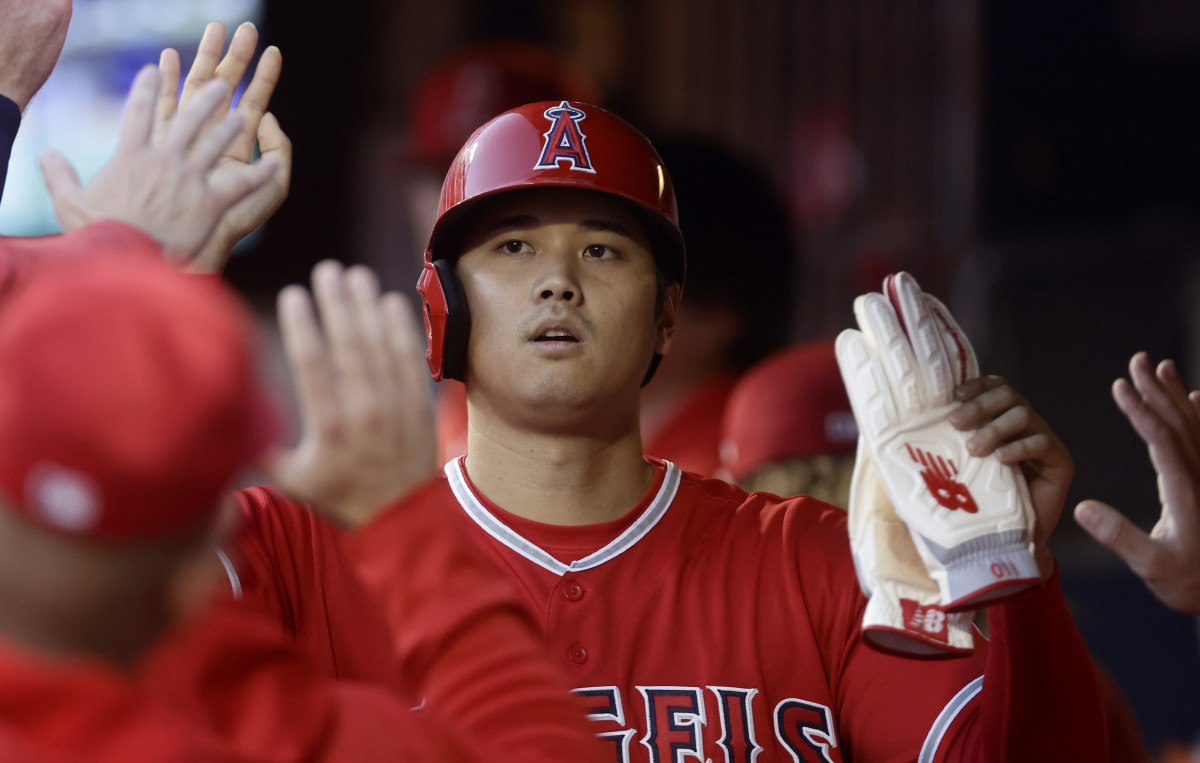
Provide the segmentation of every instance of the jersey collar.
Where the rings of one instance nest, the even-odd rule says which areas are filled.
[[[447,462],[444,468],[451,490],[461,506],[471,519],[496,540],[532,562],[558,575],[592,568],[607,562],[633,546],[653,528],[666,512],[674,498],[680,483],[680,470],[675,464],[664,460],[665,474],[657,493],[643,512],[629,527],[608,544],[583,558],[564,564],[535,544],[519,534],[489,511],[473,489],[465,470],[463,456]]]

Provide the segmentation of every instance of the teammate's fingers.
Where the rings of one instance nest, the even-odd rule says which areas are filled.
[[[175,150],[183,150],[190,146],[205,124],[218,110],[223,100],[228,96],[229,86],[221,80],[210,80],[197,90],[193,98],[183,105],[172,120],[163,141],[165,147]]]
[[[254,55],[258,40],[258,31],[252,22],[246,21],[239,25],[235,31],[225,55],[217,65],[213,74],[230,85],[231,92],[237,87]]]
[[[1170,427],[1165,424],[1124,379],[1114,382],[1113,393],[1118,405],[1148,448],[1149,457],[1157,473],[1160,499],[1164,506],[1164,514],[1169,515],[1173,525],[1183,532],[1194,533],[1200,525],[1200,518],[1194,508],[1197,500],[1197,489],[1200,484],[1200,463],[1180,446],[1180,441]]]
[[[295,383],[305,430],[323,438],[334,435],[340,425],[341,413],[334,376],[308,293],[300,286],[288,286],[280,292],[277,301],[278,319],[285,355]]]
[[[211,190],[220,205],[227,210],[272,181],[279,168],[278,164],[273,158],[266,158],[225,175],[211,186]]]
[[[197,49],[196,55],[186,77],[180,102],[185,103],[189,101],[197,89],[213,78],[223,50],[226,31],[224,24],[218,21],[213,21],[206,26]]]
[[[156,142],[160,140],[165,133],[167,125],[176,112],[178,107],[180,71],[181,67],[178,51],[168,47],[161,52],[159,62],[160,81],[155,108],[153,137]]]
[[[1194,450],[1194,454],[1200,459],[1200,440],[1197,436],[1200,432],[1200,417],[1190,402],[1188,392],[1174,360],[1165,358],[1157,367],[1155,373],[1172,403],[1172,423],[1177,435],[1188,448]]]
[[[197,169],[207,173],[221,157],[243,127],[244,121],[242,117],[235,112],[227,112],[223,118],[215,125],[201,134],[196,140],[189,155],[189,162]]]
[[[254,75],[238,103],[237,110],[245,120],[245,126],[228,152],[242,161],[251,161],[254,143],[260,128],[260,122],[266,113],[271,98],[280,78],[282,69],[282,55],[277,47],[271,45],[263,52],[255,69]]]
[[[144,145],[150,140],[157,92],[160,79],[158,69],[152,65],[146,65],[138,72],[133,81],[125,104],[119,136],[119,149],[133,149]]]
[[[394,389],[392,393],[401,410],[404,440],[411,444],[408,460],[414,473],[432,476],[437,472],[437,436],[432,392],[428,370],[424,357],[424,335],[418,328],[410,301],[399,293],[391,292],[380,298],[380,308],[394,376]]]
[[[374,401],[374,388],[371,382],[365,355],[367,350],[353,314],[343,277],[343,267],[335,261],[326,259],[314,268],[312,278],[313,291],[318,305],[342,393],[343,405],[349,418],[357,424],[370,415]]]
[[[955,397],[961,402],[971,401],[982,394],[996,388],[1007,384],[1006,380],[1002,377],[994,375],[987,375],[965,381],[955,388]]]
[[[1074,512],[1075,519],[1093,538],[1122,558],[1134,572],[1143,577],[1151,570],[1156,558],[1161,552],[1156,543],[1144,532],[1111,506],[1095,500],[1085,500],[1077,505]]]
[[[404,389],[418,396],[417,400],[426,400],[432,405],[432,393],[427,362],[425,358],[425,337],[412,306],[411,300],[398,292],[390,292],[381,298],[380,303],[384,331],[395,376],[400,379]]]
[[[42,156],[36,158],[42,169],[42,177],[46,184],[46,188],[57,210],[60,203],[64,203],[80,191],[79,176],[65,157],[53,150],[42,151]],[[66,222],[60,220],[65,226]]]
[[[394,384],[388,356],[389,349],[386,340],[380,305],[380,289],[377,276],[371,269],[361,265],[355,265],[345,270],[345,283],[349,294],[351,311],[361,337],[364,352],[363,363],[369,375],[369,381],[382,401],[390,398],[385,393]]]
[[[957,387],[955,394],[963,402],[949,414],[949,421],[956,428],[963,431],[980,428],[1009,409],[1028,404],[1002,377],[992,375],[969,381]],[[964,388],[968,388],[966,393],[960,393]]]

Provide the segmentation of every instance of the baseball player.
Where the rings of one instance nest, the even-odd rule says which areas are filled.
[[[671,345],[684,276],[684,255],[669,178],[652,147],[635,129],[607,112],[578,102],[543,102],[508,111],[476,130],[449,171],[422,278],[433,375],[465,380],[470,423],[467,455],[446,465],[446,479],[417,496],[435,510],[461,512],[477,550],[517,585],[543,628],[547,645],[591,708],[590,715],[615,760],[1013,760],[1104,759],[1104,723],[1089,657],[1066,611],[1044,540],[1057,522],[1072,469],[1069,455],[1042,419],[999,377],[979,379],[961,385],[953,425],[974,432],[973,452],[1027,465],[1038,518],[1036,541],[1044,586],[992,610],[992,640],[964,659],[931,663],[888,657],[863,646],[856,626],[864,605],[850,560],[843,513],[806,497],[782,500],[680,472],[672,463],[643,458],[638,428],[638,391]],[[385,558],[389,544],[379,536],[367,551]]]

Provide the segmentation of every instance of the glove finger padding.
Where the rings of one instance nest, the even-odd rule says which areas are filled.
[[[954,385],[978,370],[968,341],[940,303],[925,297],[912,278],[903,272],[884,281],[884,294],[870,293],[855,300],[855,313],[861,331],[847,330],[839,337],[836,346],[840,370],[863,438],[898,516],[904,521],[931,578],[939,585],[941,606],[948,611],[965,610],[1010,595],[1041,580],[1031,549],[1032,508],[1024,478],[1016,467],[1002,464],[994,455],[979,459],[968,454],[966,443],[972,433],[955,430],[946,417],[958,405],[953,396]]]
[[[851,485],[848,508],[848,520],[853,557],[860,584],[869,598],[862,622],[864,640],[879,651],[913,657],[950,657],[971,653],[974,643],[970,613],[945,613],[941,608],[939,588],[927,572],[905,524],[896,514],[872,463],[866,446],[860,437]]]

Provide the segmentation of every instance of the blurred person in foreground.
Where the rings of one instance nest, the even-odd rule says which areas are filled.
[[[212,547],[230,531],[235,515],[223,495],[240,468],[264,451],[271,434],[270,416],[257,388],[244,311],[233,296],[215,283],[182,274],[152,243],[98,247],[95,239],[72,234],[30,244],[57,258],[13,286],[0,306],[0,545],[0,757],[6,760],[360,760],[369,755],[411,755],[424,760],[469,759],[449,733],[439,735],[430,718],[418,720],[399,697],[381,689],[335,683],[323,677],[287,643],[277,627],[243,605],[198,606],[209,597]]]

